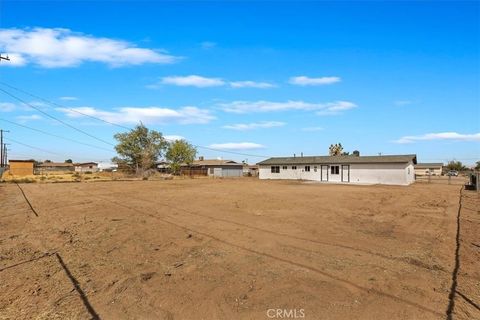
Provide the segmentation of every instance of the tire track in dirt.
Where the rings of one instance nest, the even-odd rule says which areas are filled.
[[[81,288],[80,284],[76,278],[73,275],[68,267],[65,263],[58,251],[50,252],[41,244],[42,249],[46,253],[41,256],[34,258],[0,269],[0,272],[9,269],[31,262],[34,263],[40,259],[48,257],[55,256],[60,265],[65,272],[68,278],[74,287],[83,303],[87,311],[90,315],[92,320],[100,320],[101,318],[92,306],[84,292]],[[32,211],[36,217],[40,217],[39,216],[36,210],[35,210],[23,189],[18,183],[15,183],[20,190],[23,197]]]
[[[252,229],[258,231],[279,236],[312,243],[349,250],[356,252],[361,252],[396,262],[400,262],[408,265],[422,268],[430,271],[433,267],[419,262],[418,260],[407,257],[397,257],[385,255],[384,254],[356,247],[323,241],[306,238],[266,229],[230,220],[210,216],[191,211],[183,208],[176,207],[163,203],[159,203],[151,200],[135,197],[135,199],[156,205],[162,206],[179,211],[195,216],[209,219],[212,221],[218,221]],[[445,270],[436,268],[442,272],[446,272]],[[91,196],[95,195],[89,194]],[[175,217],[167,216],[173,218]]]
[[[412,301],[407,300],[391,294],[372,288],[368,288],[351,281],[344,279],[311,266],[264,252],[242,246],[201,231],[182,225],[176,223],[164,218],[161,218],[155,215],[121,203],[113,201],[107,198],[97,195],[88,193],[84,192],[94,198],[111,203],[117,206],[122,207],[143,215],[148,216],[188,232],[193,232],[216,241],[223,244],[248,252],[274,260],[278,261],[314,272],[342,284],[347,288],[354,289],[370,294],[374,294],[401,303],[411,306],[418,309],[438,316],[442,316],[442,313],[431,309]]]
[[[20,186],[19,184],[15,182],[15,183],[20,190],[25,200],[29,206],[31,210],[35,215],[37,217],[39,216],[35,209],[33,207],[26,195],[24,191]]]

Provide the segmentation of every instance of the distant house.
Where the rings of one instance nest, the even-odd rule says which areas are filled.
[[[81,172],[79,173],[90,172],[95,172],[99,171],[98,164],[99,163],[91,162],[87,162],[85,163],[78,163],[74,164],[75,168],[75,172]]]
[[[99,171],[116,171],[118,169],[118,165],[114,163],[105,162],[101,162],[97,164],[99,165],[97,166]]]
[[[32,160],[9,160],[9,172],[11,175],[18,176],[24,176],[33,175],[34,173],[34,166],[35,162]]]
[[[74,166],[72,163],[50,162],[43,162],[45,163],[38,164],[36,167],[38,173],[51,172],[59,172],[74,171]]]
[[[243,173],[243,163],[238,163],[232,160],[206,159],[200,157],[199,159],[194,161],[191,165],[185,165],[187,164],[181,166],[181,173],[187,175],[192,172],[198,175],[204,175],[214,177],[242,177]]]
[[[258,165],[252,165],[244,164],[243,169],[243,175],[246,176],[250,176],[257,177],[259,173],[259,169]]]
[[[346,156],[322,156],[288,157],[271,158],[258,163],[259,167],[259,179],[292,179],[339,183],[380,184],[403,185],[408,185],[414,182],[414,164],[416,164],[416,155],[393,155],[371,156],[348,155]]]
[[[442,175],[443,165],[443,163],[419,163],[414,166],[415,174],[415,175],[420,176],[436,175],[438,176]]]

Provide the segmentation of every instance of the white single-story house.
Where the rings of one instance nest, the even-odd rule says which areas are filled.
[[[98,170],[101,171],[116,171],[118,168],[118,164],[106,162],[99,162],[98,165]]]
[[[407,185],[413,183],[415,179],[414,166],[417,162],[416,155],[391,155],[369,156],[350,155],[332,156],[273,157],[258,163],[259,167],[259,179],[284,179],[307,180],[335,183]]]
[[[96,172],[99,170],[98,165],[98,163],[92,162],[88,162],[86,163],[78,163],[74,164],[75,168],[75,172],[79,172],[83,173],[88,172]]]
[[[435,175],[439,176],[442,175],[443,165],[443,163],[419,163],[415,165],[414,166],[415,174],[418,176],[422,176]]]

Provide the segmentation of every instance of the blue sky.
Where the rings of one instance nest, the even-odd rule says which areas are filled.
[[[177,2],[95,1],[57,2],[2,1],[0,12],[0,51],[10,56],[11,62],[0,61],[0,81],[39,96],[57,104],[49,104],[0,84],[2,88],[52,115],[113,144],[113,135],[121,129],[72,112],[69,108],[129,127],[140,121],[170,137],[181,136],[197,145],[261,156],[315,155],[326,154],[331,143],[341,142],[347,151],[359,150],[364,155],[417,153],[419,161],[427,162],[457,159],[470,164],[480,159],[480,50],[479,2],[227,2]],[[0,127],[9,131],[11,158],[105,160],[115,155],[110,146],[60,124],[0,91],[0,118],[108,149],[102,150],[37,133],[1,120]],[[263,158],[199,149],[199,155],[257,162]],[[50,153],[27,147],[19,143],[37,147]]]

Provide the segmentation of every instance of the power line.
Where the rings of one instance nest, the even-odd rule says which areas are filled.
[[[98,117],[83,113],[75,109],[66,107],[34,94],[26,91],[17,87],[10,85],[4,82],[0,81],[0,85],[1,84],[31,97],[41,100],[49,104],[60,107],[93,119],[128,130],[133,130],[133,128],[105,120]],[[269,158],[270,156],[259,155],[255,154],[250,154],[239,152],[232,151],[213,148],[194,144],[191,144],[196,148],[208,150],[223,153],[252,157],[261,158]],[[6,92],[5,90],[0,88],[0,91]],[[104,143],[106,141],[100,140]],[[12,94],[6,93],[10,95]],[[111,145],[113,144],[107,143]],[[37,108],[34,109],[38,110]]]
[[[110,149],[108,149],[93,145],[79,141],[54,134],[38,129],[21,124],[5,119],[0,118],[0,121],[2,121],[21,127],[34,131],[50,136],[54,137],[68,141],[87,146],[101,150],[112,152],[114,152]]]
[[[63,156],[63,155],[58,153],[49,151],[44,149],[29,145],[11,138],[10,137],[8,138],[4,138],[7,140],[26,147],[37,150],[47,153],[53,154],[54,155]]]
[[[92,115],[87,114],[76,109],[67,107],[39,96],[35,94],[28,92],[24,90],[8,84],[4,82],[0,81],[0,85],[1,84],[24,94],[52,105],[62,108],[81,115],[112,125],[124,129],[129,130],[133,129],[126,126],[108,121]]]
[[[24,104],[32,108],[46,116],[54,120],[59,122],[64,125],[72,129],[77,131],[94,139],[109,145],[114,146],[114,144],[113,144],[95,136],[81,129],[77,128],[74,126],[56,117],[51,115],[37,107],[36,107],[22,99],[1,88],[0,87],[0,91],[11,97]]]

